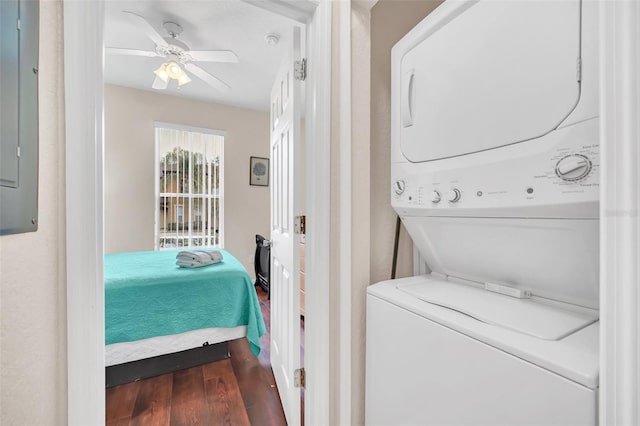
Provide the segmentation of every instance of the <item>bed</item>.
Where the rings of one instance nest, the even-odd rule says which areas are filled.
[[[265,325],[253,284],[246,270],[238,260],[225,250],[219,250],[223,255],[222,262],[198,268],[180,268],[175,265],[177,250],[106,254],[104,260],[105,294],[105,359],[107,367],[184,351],[246,336],[255,356],[260,352],[259,338],[265,333]]]

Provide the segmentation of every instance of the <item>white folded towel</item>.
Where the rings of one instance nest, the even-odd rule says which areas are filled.
[[[185,267],[190,268],[199,267],[221,262],[223,259],[222,252],[215,250],[210,251],[206,250],[190,250],[188,251],[182,251],[177,254],[176,259],[176,264],[181,267]]]
[[[176,263],[177,266],[185,268],[196,268],[205,266],[213,264],[214,262],[203,263],[201,262],[194,262],[182,261],[178,260]]]

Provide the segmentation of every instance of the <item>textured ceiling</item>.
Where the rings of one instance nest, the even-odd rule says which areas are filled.
[[[165,21],[174,21],[183,27],[183,33],[177,38],[194,50],[232,50],[239,56],[239,63],[225,63],[195,62],[202,68],[232,87],[230,92],[224,93],[217,91],[191,74],[192,82],[178,88],[174,80],[162,93],[259,110],[268,111],[270,90],[293,30],[294,21],[264,10],[240,0],[158,1],[142,1],[107,1],[105,13],[105,46],[155,51],[155,44],[128,20],[122,11],[130,11],[142,16],[163,36],[168,36],[162,25]],[[153,91],[151,85],[155,77],[153,73],[165,60],[160,57],[127,56],[108,54],[105,59],[105,82],[118,85]],[[274,33],[280,35],[280,42],[273,47],[265,43],[265,34]]]

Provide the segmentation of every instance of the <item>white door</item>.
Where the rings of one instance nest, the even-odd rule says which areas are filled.
[[[294,78],[294,61],[300,59],[300,30],[295,27],[289,53],[280,69],[271,92],[271,160],[272,168],[271,203],[271,276],[270,280],[271,302],[271,363],[288,425],[300,425],[300,389],[294,386],[294,371],[300,368],[300,326],[299,249],[300,235],[296,234],[294,228],[295,215],[299,214],[300,186],[299,182],[300,144],[300,88],[301,82]]]

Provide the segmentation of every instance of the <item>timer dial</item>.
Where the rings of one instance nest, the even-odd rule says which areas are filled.
[[[405,181],[401,179],[396,181],[393,186],[394,192],[399,196],[403,194],[405,190],[406,186]]]
[[[461,196],[461,192],[457,188],[453,188],[447,192],[447,198],[449,202],[454,203],[460,200]]]
[[[569,154],[559,160],[556,165],[555,170],[557,176],[565,181],[576,181],[584,178],[591,172],[592,164],[589,158],[581,154]]]
[[[435,190],[433,191],[432,191],[430,199],[432,203],[436,204],[440,202],[441,200],[441,196],[439,192]]]

